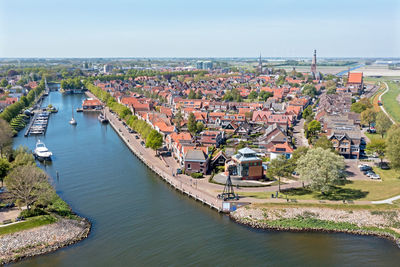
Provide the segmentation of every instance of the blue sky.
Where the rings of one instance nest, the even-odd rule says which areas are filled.
[[[400,57],[400,0],[332,0],[328,1],[294,0],[266,1],[246,0],[204,0],[200,1],[184,0],[147,0],[143,1],[113,0],[104,1],[80,0],[0,0],[0,57],[255,57],[261,52],[264,57],[310,56],[316,48],[320,57]]]

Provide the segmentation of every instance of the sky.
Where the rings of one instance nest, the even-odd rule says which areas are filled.
[[[96,0],[0,0],[0,57],[193,57],[256,57],[261,53],[263,57],[309,57],[316,48],[319,57],[400,57],[400,0],[395,0],[303,0],[248,0],[244,1],[228,0],[141,0]]]

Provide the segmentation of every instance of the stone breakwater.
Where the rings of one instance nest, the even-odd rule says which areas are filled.
[[[322,232],[331,233],[338,232],[362,235],[376,236],[386,238],[395,242],[400,247],[400,231],[399,227],[400,221],[400,211],[380,211],[358,210],[346,210],[327,208],[305,207],[273,207],[263,208],[248,206],[237,209],[235,212],[230,213],[229,217],[237,223],[258,229],[263,229],[283,231],[304,232]],[[294,221],[305,219],[315,219],[322,223],[315,225],[310,224],[306,226],[301,226]],[[348,223],[356,227],[345,228],[347,227],[334,227],[328,226],[324,227],[324,221],[326,224],[333,223]],[[283,219],[286,223],[279,224]],[[290,222],[291,218],[294,223]]]
[[[0,265],[16,261],[21,259],[51,252],[63,247],[77,242],[87,237],[90,231],[91,225],[87,219],[81,219],[77,220],[60,218],[56,223],[51,224],[10,234],[0,236]]]

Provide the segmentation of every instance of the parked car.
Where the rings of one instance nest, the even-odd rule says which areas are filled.
[[[143,141],[142,141],[139,143],[143,146],[145,146],[145,142]]]
[[[373,175],[375,175],[375,172],[371,171],[367,171],[366,174],[369,178],[370,177]]]
[[[176,171],[177,174],[182,174],[182,171],[179,167]]]
[[[387,162],[382,162],[378,164],[379,168],[380,168],[384,170],[389,170],[390,168],[390,167]]]
[[[378,174],[374,174],[370,176],[370,178],[376,180],[381,179],[379,175]]]
[[[138,135],[135,135],[135,138],[138,139],[139,139]]]
[[[358,167],[360,170],[361,171],[368,171],[372,170],[372,166],[371,168],[370,166],[365,164],[360,164],[362,165],[358,165]]]

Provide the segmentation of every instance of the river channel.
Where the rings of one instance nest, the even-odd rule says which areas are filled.
[[[46,135],[40,138],[54,154],[53,161],[50,165],[42,166],[52,176],[57,193],[80,215],[88,218],[93,224],[92,232],[86,240],[53,253],[25,260],[15,264],[19,266],[189,266],[366,266],[398,266],[400,259],[400,249],[393,243],[385,239],[345,234],[299,233],[254,230],[234,223],[227,217],[173,190],[153,173],[132,154],[109,125],[101,125],[97,119],[97,114],[89,113],[73,113],[79,125],[71,126],[68,122],[71,118],[71,111],[81,105],[83,95],[62,95],[58,92],[51,92],[49,97],[45,98],[44,104],[51,103],[59,109],[59,113],[51,115]],[[22,145],[34,150],[37,137],[23,137],[23,130],[14,141],[15,146]],[[58,171],[59,179],[55,178]]]

